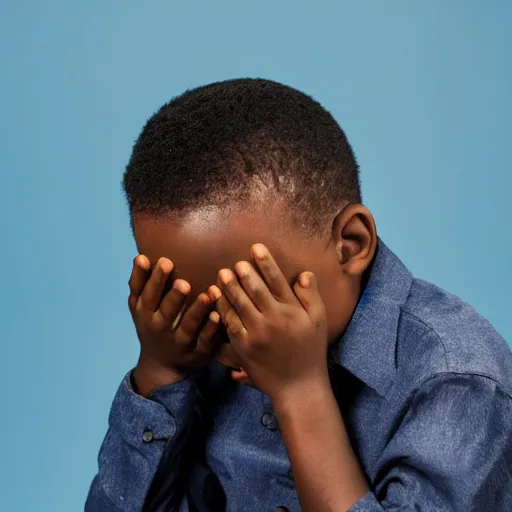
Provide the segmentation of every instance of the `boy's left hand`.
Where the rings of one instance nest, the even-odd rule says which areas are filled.
[[[251,247],[252,256],[264,279],[260,276],[251,263],[244,261],[238,262],[235,266],[236,275],[229,269],[223,269],[218,272],[217,285],[223,293],[217,293],[217,309],[227,330],[234,352],[254,385],[273,400],[292,390],[300,390],[311,384],[328,379],[327,362],[327,325],[324,305],[319,293],[315,276],[310,271],[300,274],[292,289],[267,248],[262,244],[256,244]]]

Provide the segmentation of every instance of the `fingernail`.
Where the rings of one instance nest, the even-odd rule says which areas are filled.
[[[219,271],[218,277],[222,284],[226,285],[230,282],[232,278],[232,274],[230,270],[226,269],[222,269],[224,270]]]
[[[300,275],[299,281],[300,285],[304,288],[309,288],[311,283],[311,279],[309,274],[304,273]]]
[[[214,323],[219,323],[220,321],[220,316],[217,311],[212,311],[209,315],[209,319]]]
[[[180,292],[184,294],[188,294],[190,290],[190,286],[186,281],[180,280],[175,280],[173,284],[173,287],[177,289]]]
[[[253,246],[253,254],[255,258],[259,259],[263,259],[264,255],[265,257],[265,252],[264,248],[261,244],[257,244]]]
[[[206,306],[211,304],[213,302],[211,297],[210,297],[208,293],[201,293],[198,298],[202,305]]]
[[[136,258],[136,265],[140,267],[142,269],[146,271],[149,270],[148,266],[146,263],[147,260],[145,258],[140,255]],[[150,268],[150,265],[149,266]]]
[[[219,289],[215,287],[210,287],[208,291],[213,300],[216,301],[220,298],[221,294],[221,293]]]
[[[169,261],[165,260],[160,260],[159,263],[159,267],[161,271],[165,274],[169,273],[172,267],[172,265]]]

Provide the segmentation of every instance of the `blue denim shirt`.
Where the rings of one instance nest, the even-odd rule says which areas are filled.
[[[399,260],[381,241],[365,292],[342,339],[332,349],[338,364],[331,365],[331,382],[353,446],[371,489],[349,512],[405,511],[512,511],[512,352],[490,324],[460,299],[425,281],[415,279]],[[124,378],[114,399],[109,419],[109,428],[99,454],[99,471],[92,483],[85,508],[87,512],[133,511],[146,510],[265,512],[281,507],[290,511],[300,511],[290,463],[269,398],[252,387],[236,384],[229,378],[229,371],[214,361],[205,373],[157,390],[147,400],[133,392],[129,374]]]

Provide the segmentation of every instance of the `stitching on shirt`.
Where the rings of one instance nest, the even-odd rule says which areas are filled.
[[[404,308],[400,308],[402,313],[418,323],[419,323],[428,329],[428,333],[425,333],[425,335],[432,333],[434,334],[441,345],[443,347],[446,367],[447,371],[451,371],[451,368],[448,357],[449,351],[446,346],[442,339],[435,329],[430,325],[423,320]]]
[[[409,410],[424,386],[431,380],[438,379],[449,376],[457,376],[480,377],[491,381],[495,384],[497,388],[501,390],[508,399],[512,400],[512,396],[493,378],[487,375],[474,372],[443,371],[445,372],[438,372],[426,378],[414,387],[407,395],[402,405],[401,410],[404,414],[399,414],[391,430],[386,445],[390,442],[391,438],[396,434],[402,423],[408,410]]]
[[[452,376],[482,377],[483,378],[493,382],[499,390],[503,392],[511,401],[512,399],[512,395],[505,389],[503,387],[499,381],[489,375],[477,372],[462,372],[451,370],[450,371],[438,372],[428,377],[419,384],[414,390],[411,394],[411,396],[417,393],[420,389],[423,386],[431,380],[439,377]]]

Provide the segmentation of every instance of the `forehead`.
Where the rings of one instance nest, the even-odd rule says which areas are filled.
[[[251,261],[250,252],[251,245],[258,242],[266,245],[285,275],[291,282],[301,270],[311,251],[311,247],[307,239],[294,228],[285,213],[276,208],[271,211],[255,212],[239,208],[228,211],[212,207],[206,207],[197,209],[185,215],[155,218],[142,214],[134,215],[134,229],[138,252],[147,256],[153,266],[161,256],[171,259],[175,265],[175,276],[188,280],[196,294],[216,282],[217,272],[222,268],[233,268],[236,262],[244,260]]]

